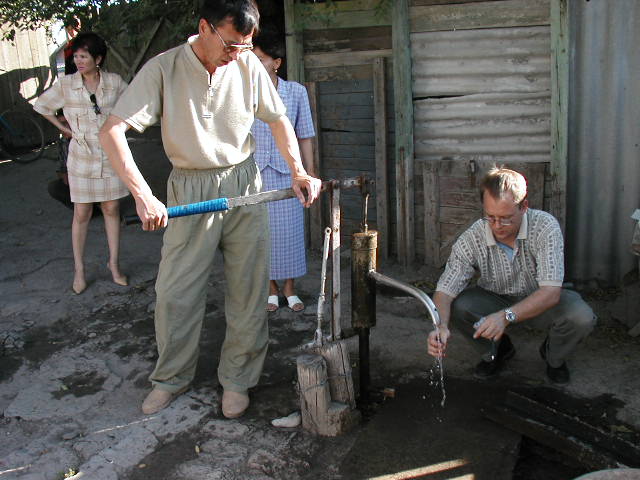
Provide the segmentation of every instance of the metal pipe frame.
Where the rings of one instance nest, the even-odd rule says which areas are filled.
[[[435,305],[429,296],[423,291],[409,284],[392,278],[382,274],[372,269],[368,274],[376,283],[394,288],[409,294],[415,298],[423,304],[427,310],[433,322],[434,326],[440,326],[440,321],[439,314]]]

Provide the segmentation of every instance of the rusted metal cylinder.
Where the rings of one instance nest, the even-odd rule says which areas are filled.
[[[369,404],[370,369],[369,358],[369,338],[370,328],[376,325],[376,284],[369,274],[376,269],[377,238],[378,233],[373,231],[353,233],[351,248],[352,259],[351,282],[352,308],[352,326],[358,333],[359,338],[360,390],[360,403],[364,405]]]
[[[376,284],[368,273],[376,269],[377,236],[379,232],[370,230],[366,232],[358,232],[352,235],[351,252],[351,264],[352,328],[357,329],[372,328],[376,323]]]

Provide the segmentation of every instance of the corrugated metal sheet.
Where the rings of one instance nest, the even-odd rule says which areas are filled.
[[[640,204],[640,59],[636,49],[640,42],[640,3],[636,0],[592,0],[588,2],[570,2],[572,55],[570,83],[567,233],[568,246],[567,251],[569,275],[577,281],[599,280],[611,284],[618,284],[624,275],[637,266],[637,258],[630,253],[633,222],[629,217]]]
[[[498,162],[548,162],[550,158],[550,31],[548,26],[500,28],[413,33],[412,46],[416,159],[429,161],[445,158],[457,160],[494,160]]]

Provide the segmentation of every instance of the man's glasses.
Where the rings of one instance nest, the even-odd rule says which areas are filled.
[[[502,218],[487,216],[488,217],[483,217],[482,220],[488,223],[492,224],[497,223],[502,226],[509,226],[513,224],[513,216],[504,218]]]
[[[95,94],[90,94],[90,101],[91,101],[93,105],[93,109],[96,115],[101,114],[101,111],[99,106],[98,106]]]
[[[237,52],[241,53],[245,51],[253,49],[253,43],[229,43],[225,41],[214,26],[210,22],[209,24],[212,29],[217,35],[222,43],[226,53],[232,53]]]

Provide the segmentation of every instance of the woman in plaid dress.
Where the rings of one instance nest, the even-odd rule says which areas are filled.
[[[306,274],[306,261],[304,237],[304,214],[302,206],[297,198],[268,203],[271,239],[270,293],[268,298],[267,311],[275,311],[279,305],[278,295],[282,292],[286,299],[289,307],[294,311],[304,310],[304,305],[295,292],[294,279]],[[296,133],[304,166],[309,175],[316,176],[312,161],[313,156],[312,139],[315,135],[307,93],[303,86],[295,82],[288,82],[277,76],[278,69],[281,65],[284,55],[283,43],[273,36],[264,33],[254,41],[254,52],[262,62],[287,108],[287,113]],[[263,191],[287,188],[291,186],[291,176],[287,164],[281,156],[267,124],[256,119],[251,131],[256,141],[255,158],[263,179]],[[281,291],[277,281],[283,281]]]
[[[76,294],[82,293],[87,285],[84,270],[84,251],[89,221],[92,215],[94,202],[99,202],[103,213],[109,251],[108,267],[116,284],[126,286],[128,282],[127,277],[121,273],[119,266],[119,246],[120,226],[119,199],[129,194],[128,190],[113,170],[99,143],[98,131],[127,85],[119,75],[100,70],[100,66],[105,60],[107,49],[104,39],[93,33],[83,33],[74,38],[72,46],[74,62],[78,69],[76,73],[59,78],[52,86],[40,96],[34,106],[34,110],[42,115],[66,136],[71,136],[67,162],[68,178],[71,200],[75,205],[72,226],[72,242],[74,258],[74,276],[72,288]],[[54,113],[62,107],[68,125],[63,124]]]

